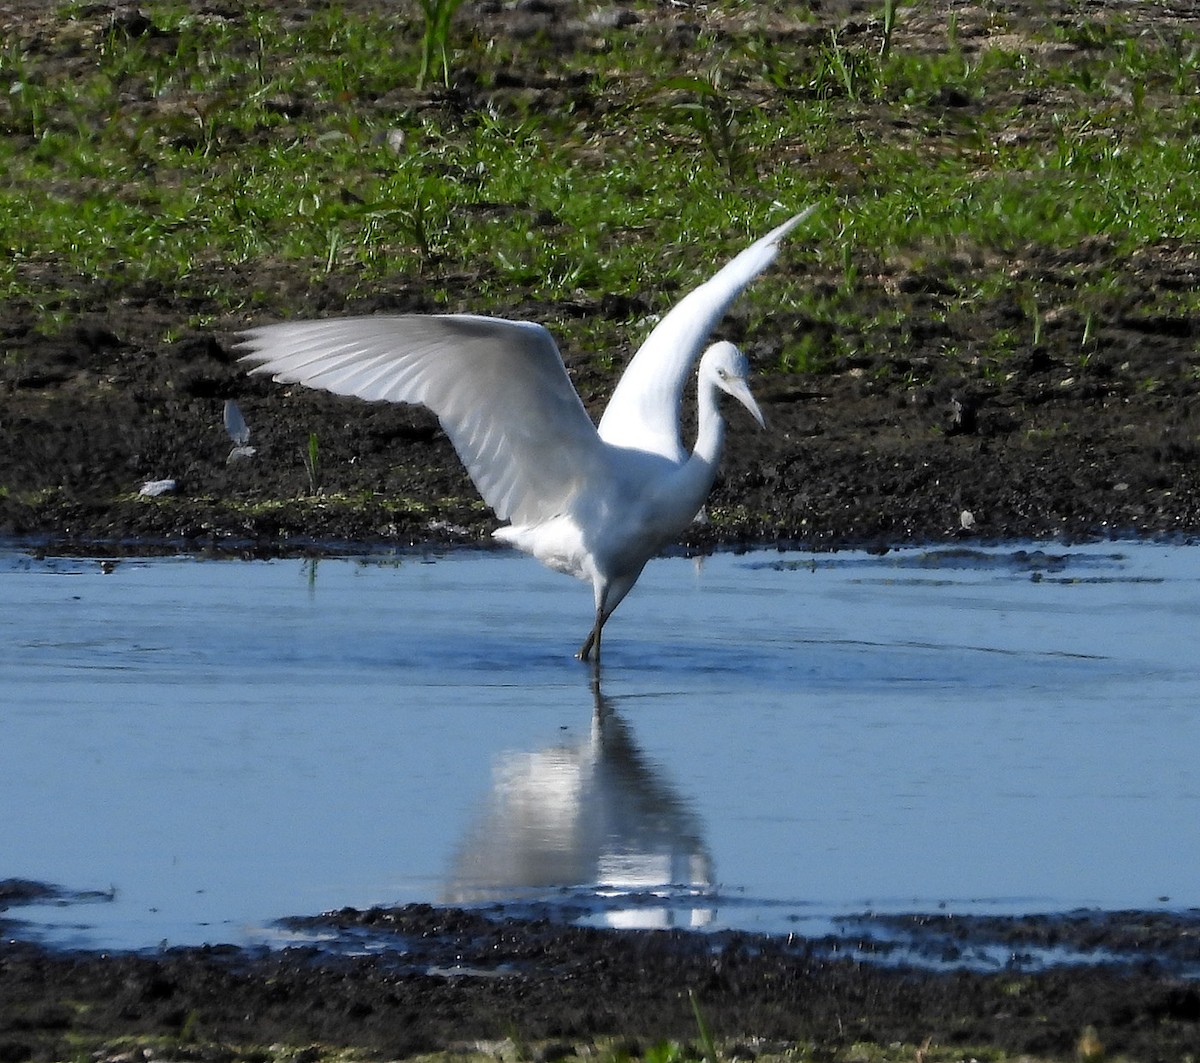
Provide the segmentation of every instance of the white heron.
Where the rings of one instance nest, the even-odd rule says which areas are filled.
[[[782,238],[812,213],[812,206],[757,240],[666,314],[637,351],[615,389],[598,427],[593,424],[571,382],[551,333],[538,324],[471,315],[385,315],[275,324],[248,329],[240,346],[250,351],[240,360],[283,383],[295,383],[361,399],[423,404],[437,417],[485,502],[506,525],[494,531],[495,537],[537,558],[549,567],[592,583],[595,621],[577,656],[599,662],[602,626],[637,580],[647,561],[680,534],[702,509],[714,480],[724,440],[724,422],[718,407],[719,391],[731,395],[763,426],[764,420],[747,384],[748,361],[731,342],[715,343],[700,356],[698,379],[698,431],[691,454],[685,450],[679,428],[684,384],[708,336],[738,294],[775,259]]]

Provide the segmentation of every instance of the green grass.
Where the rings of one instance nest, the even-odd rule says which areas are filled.
[[[422,61],[417,80],[418,89],[425,87],[435,66],[440,70],[442,84],[448,88],[451,83],[451,66],[449,37],[451,21],[456,10],[460,5],[461,0],[419,0],[424,20],[422,43]]]
[[[102,295],[156,282],[199,305],[198,315],[270,313],[271,295],[244,280],[264,266],[286,267],[314,283],[331,274],[349,277],[362,292],[418,283],[450,307],[501,311],[607,293],[645,293],[659,305],[752,235],[812,201],[824,207],[789,250],[794,273],[765,278],[749,295],[749,308],[785,305],[832,328],[842,347],[815,351],[801,339],[779,356],[785,366],[814,370],[895,328],[880,306],[864,308],[854,296],[855,277],[887,273],[955,247],[995,252],[993,264],[973,270],[961,300],[1013,294],[1008,259],[1038,248],[1070,248],[1102,232],[1116,258],[1163,239],[1195,241],[1200,234],[1191,178],[1200,162],[1200,105],[1192,90],[1200,65],[1200,42],[1182,30],[1147,34],[1117,22],[1080,18],[1013,41],[1001,15],[990,16],[999,44],[963,54],[957,26],[934,38],[909,35],[921,5],[881,3],[870,34],[850,36],[833,27],[805,36],[767,34],[742,3],[720,5],[697,45],[671,48],[649,5],[635,26],[596,29],[589,47],[563,50],[547,39],[478,32],[460,18],[447,28],[444,79],[463,73],[478,89],[453,103],[442,88],[415,88],[430,60],[416,4],[382,4],[373,15],[322,7],[297,20],[263,7],[240,22],[198,15],[179,5],[150,3],[144,8],[160,34],[129,37],[82,5],[66,9],[48,46],[11,29],[0,43],[0,230],[9,253],[0,261],[0,297],[37,308],[51,328],[70,315],[80,276]],[[85,55],[67,73],[46,63],[47,50]],[[813,276],[841,287],[837,297],[813,293]],[[1050,45],[1085,45],[1065,58]],[[1190,295],[1179,312],[1198,309]]]

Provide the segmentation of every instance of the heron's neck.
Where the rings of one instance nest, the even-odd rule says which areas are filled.
[[[711,381],[700,379],[698,390],[698,427],[696,441],[692,456],[692,461],[699,461],[711,466],[714,472],[719,461],[724,441],[725,425],[719,409],[718,396],[718,389]]]
[[[724,425],[718,409],[717,390],[710,381],[701,380],[698,393],[698,430],[694,449],[672,477],[662,483],[661,507],[658,512],[664,543],[674,537],[691,523],[704,504],[714,481],[723,441]]]

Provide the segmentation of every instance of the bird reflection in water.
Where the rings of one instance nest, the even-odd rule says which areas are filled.
[[[594,708],[588,737],[532,752],[505,752],[496,761],[488,800],[460,845],[446,890],[447,904],[562,902],[594,909],[607,925],[650,927],[680,925],[701,926],[712,920],[713,864],[702,837],[702,825],[656,764],[640,751],[626,723],[601,691],[597,677],[592,679]]]

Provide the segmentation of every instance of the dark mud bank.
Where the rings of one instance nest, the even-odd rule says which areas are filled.
[[[860,920],[857,936],[822,939],[676,931],[611,931],[425,906],[349,911],[290,921],[294,927],[373,942],[371,954],[337,955],[327,947],[295,947],[272,951],[210,946],[139,954],[61,953],[12,939],[0,946],[0,1059],[73,1059],[80,1045],[104,1045],[126,1035],[177,1038],[186,1055],[188,1042],[349,1046],[392,1058],[497,1037],[568,1052],[602,1037],[623,1036],[632,1055],[663,1038],[695,1039],[694,995],[714,1036],[748,1045],[817,1045],[828,1055],[857,1042],[989,1046],[1015,1053],[1072,1056],[1083,1031],[1092,1026],[1106,1051],[1144,1060],[1183,1059],[1200,1048],[1200,913],[1082,913],[1052,917],[963,919],[949,916]],[[984,947],[1008,951],[1010,963],[989,973],[957,967],[957,961]],[[1033,963],[1033,953],[1046,948],[1094,960],[1046,967]],[[880,940],[908,935],[903,957]]]

